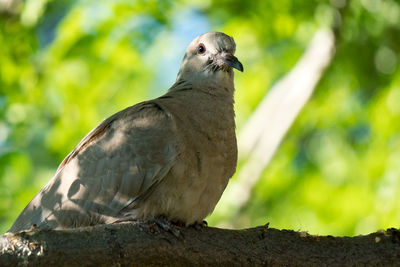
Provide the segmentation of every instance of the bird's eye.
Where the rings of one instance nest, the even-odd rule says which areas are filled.
[[[204,44],[202,43],[200,43],[197,49],[199,55],[200,54],[204,54],[206,52],[206,48]]]

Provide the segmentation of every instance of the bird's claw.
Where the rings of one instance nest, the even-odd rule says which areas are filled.
[[[200,230],[208,226],[208,223],[204,220],[200,222],[196,222],[192,225],[196,230]]]
[[[169,221],[164,217],[157,217],[151,220],[150,219],[150,223],[155,223],[157,226],[165,231],[169,232],[175,236],[176,238],[181,239],[183,240],[184,238],[183,233],[178,229],[176,225]]]

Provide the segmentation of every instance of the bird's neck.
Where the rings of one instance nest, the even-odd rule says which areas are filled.
[[[233,100],[234,88],[233,73],[216,72],[214,76],[208,77],[195,77],[191,76],[188,80],[183,76],[178,76],[178,77],[175,83],[168,91],[168,92],[192,90],[194,92],[205,93],[217,97],[224,97],[229,98]]]
[[[210,105],[217,104],[216,108],[221,109],[217,112],[233,112],[234,98],[234,90],[233,81],[230,85],[224,84],[217,84],[211,81],[200,83],[193,82],[180,79],[174,84],[162,98],[172,98],[180,102],[185,103],[192,106],[204,106],[206,107]]]
[[[168,91],[165,95],[161,96],[158,100],[159,104],[168,103],[168,109],[175,117],[179,118],[183,121],[187,120],[189,124],[193,125],[196,129],[200,127],[195,123],[200,121],[205,122],[210,125],[212,129],[216,128],[221,129],[235,129],[234,112],[234,90],[233,86],[229,88],[223,88],[220,86],[203,88],[196,86],[189,82],[180,80],[176,82]],[[188,112],[189,113],[181,113],[182,107],[183,105]],[[196,120],[192,121],[194,116]],[[221,118],[225,118],[222,121]]]

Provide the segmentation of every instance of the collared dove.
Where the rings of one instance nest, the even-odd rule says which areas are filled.
[[[220,32],[211,32],[199,36],[192,41],[188,47],[175,83],[163,96],[127,108],[106,119],[91,131],[61,163],[55,175],[48,183],[28,204],[13,224],[9,232],[16,232],[28,229],[35,225],[40,228],[61,229],[112,223],[126,219],[148,219],[163,217],[170,222],[180,223],[186,226],[201,223],[205,217],[211,213],[236,169],[237,159],[237,150],[233,104],[234,84],[233,67],[243,72],[243,66],[234,55],[236,45],[232,37]]]

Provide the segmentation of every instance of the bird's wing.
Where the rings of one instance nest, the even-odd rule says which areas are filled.
[[[97,224],[109,217],[117,217],[121,211],[129,205],[129,208],[134,208],[136,202],[145,197],[147,192],[161,180],[169,171],[173,165],[178,154],[175,124],[170,114],[163,108],[154,102],[149,101],[141,103],[117,113],[104,121],[91,131],[61,163],[55,176],[32,200],[20,215],[10,230],[12,232],[30,228],[32,224],[43,225],[44,223],[52,228],[64,228],[85,225]]]

